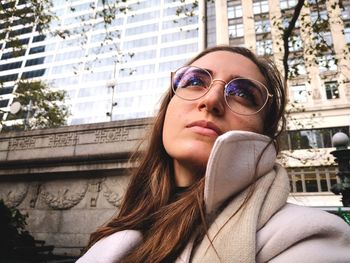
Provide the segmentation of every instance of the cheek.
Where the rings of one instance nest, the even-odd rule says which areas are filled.
[[[263,116],[261,115],[253,115],[251,116],[236,116],[236,118],[231,118],[229,130],[238,130],[254,132],[256,133],[263,134],[264,129],[264,125]]]

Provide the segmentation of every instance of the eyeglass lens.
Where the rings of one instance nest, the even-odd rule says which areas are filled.
[[[268,91],[262,84],[254,80],[242,78],[237,78],[230,81],[225,87],[224,96],[225,94],[225,101],[232,111],[237,113],[246,115],[253,114],[261,110],[267,102],[268,96]],[[205,95],[209,90],[212,84],[212,77],[209,72],[203,69],[191,66],[179,68],[173,75],[172,84],[173,90],[177,96],[186,100],[195,100]]]

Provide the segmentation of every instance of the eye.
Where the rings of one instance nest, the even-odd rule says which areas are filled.
[[[225,91],[225,95],[229,98],[227,99],[235,101],[231,103],[239,103],[248,107],[257,107],[262,105],[263,101],[261,90],[258,85],[249,80],[245,79],[235,79],[228,84]]]
[[[185,75],[180,82],[178,87],[182,88],[198,86],[201,87],[205,87],[205,84],[203,80],[198,76],[194,74],[190,75],[190,74],[186,75]]]
[[[176,89],[200,88],[201,88],[205,89],[209,87],[211,82],[211,76],[205,71],[199,68],[191,67],[187,67],[177,74],[174,79],[174,85]]]

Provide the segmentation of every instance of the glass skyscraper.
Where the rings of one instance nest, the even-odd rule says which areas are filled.
[[[3,83],[0,93],[0,109],[7,111],[13,100],[13,93],[17,79],[30,80],[41,79],[54,89],[65,89],[68,95],[66,102],[70,109],[71,115],[68,120],[68,124],[79,124],[148,117],[153,116],[162,95],[169,86],[170,71],[174,70],[199,51],[201,42],[199,38],[203,27],[200,23],[197,7],[193,16],[177,15],[178,7],[192,7],[193,1],[180,2],[171,0],[127,0],[127,12],[119,12],[108,28],[110,40],[106,40],[106,32],[102,18],[95,15],[102,10],[102,0],[82,0],[78,1],[54,0],[52,10],[58,18],[50,25],[51,31],[58,29],[62,31],[66,29],[70,31],[71,35],[64,39],[46,34],[39,34],[33,24],[23,25],[20,20],[12,26],[11,33],[17,36],[25,48],[22,53],[14,56],[4,39],[0,41],[0,79]],[[25,1],[16,1],[17,7],[26,6]]]

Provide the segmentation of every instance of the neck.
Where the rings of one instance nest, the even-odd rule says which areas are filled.
[[[197,179],[199,175],[204,175],[204,172],[202,168],[190,166],[184,164],[176,160],[174,160],[174,171],[175,183],[177,187],[187,187],[193,184]]]

